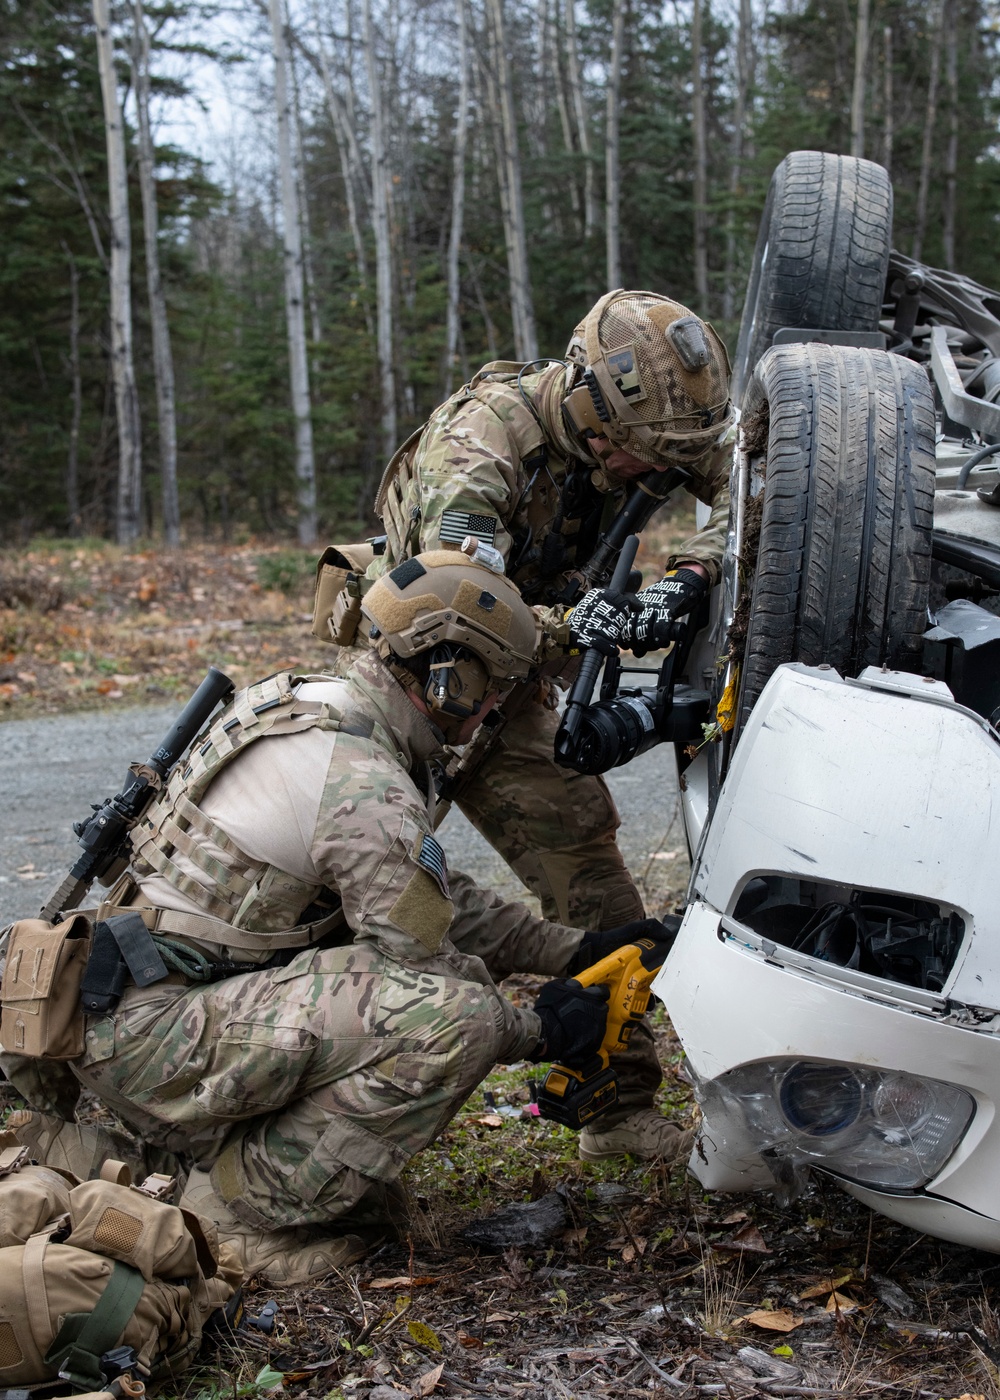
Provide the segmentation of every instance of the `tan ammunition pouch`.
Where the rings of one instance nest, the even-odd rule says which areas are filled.
[[[322,641],[348,646],[353,644],[360,619],[361,586],[359,582],[351,592],[348,587],[351,580],[360,580],[375,556],[372,544],[366,543],[328,546],[318,561],[313,613],[312,634]]]
[[[101,1355],[119,1346],[134,1347],[139,1363],[130,1374],[134,1390],[123,1384],[123,1394],[141,1396],[143,1375],[174,1374],[195,1359],[206,1321],[236,1295],[243,1271],[233,1248],[219,1242],[214,1224],[144,1193],[172,1189],[173,1182],[152,1177],[139,1192],[126,1185],[128,1172],[117,1163],[107,1163],[100,1180],[78,1184],[75,1178],[44,1167],[15,1167],[0,1179],[0,1218],[5,1223],[0,1250],[0,1387],[30,1387],[63,1378],[68,1392],[101,1391],[107,1383],[100,1369]],[[7,1195],[18,1209],[4,1209]],[[4,1159],[18,1150],[9,1147],[0,1157]]]
[[[279,738],[315,727],[370,736],[374,727],[370,721],[341,712],[330,703],[298,701],[292,686],[307,678],[281,673],[240,692],[217,718],[184,767],[178,767],[131,833],[134,855],[131,868],[139,876],[156,873],[198,906],[200,913],[137,909],[152,931],[186,937],[265,958],[280,947],[304,947],[316,942],[344,921],[340,910],[311,923],[297,923],[297,916],[324,890],[247,854],[197,806],[213,779],[247,746],[263,738]],[[99,911],[102,918],[131,897],[114,889]],[[179,852],[189,865],[183,869],[174,858]]]
[[[80,1001],[80,987],[91,949],[92,931],[89,918],[77,914],[54,926],[41,919],[26,919],[15,923],[10,933],[0,995],[0,1042],[4,1050],[25,1056],[71,1061],[84,1051],[84,1019]]]

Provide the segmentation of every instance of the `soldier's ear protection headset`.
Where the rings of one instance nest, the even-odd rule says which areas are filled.
[[[468,648],[450,643],[443,643],[433,648],[428,654],[428,675],[423,687],[423,700],[432,714],[467,719],[477,714],[491,694],[499,694],[501,689],[490,676],[485,666]]]

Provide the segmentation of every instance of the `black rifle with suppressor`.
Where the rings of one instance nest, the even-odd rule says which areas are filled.
[[[83,851],[69,873],[41,910],[41,918],[54,922],[63,911],[78,907],[95,880],[108,886],[124,870],[129,858],[129,834],[149,803],[162,788],[172,769],[204,728],[217,705],[234,691],[234,682],[213,666],[146,764],[132,763],[120,791],[102,804],[94,804],[92,816],[73,825]]]

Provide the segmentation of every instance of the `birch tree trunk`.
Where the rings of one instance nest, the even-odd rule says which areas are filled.
[[[69,366],[71,382],[71,418],[67,459],[66,486],[67,511],[70,535],[78,536],[81,526],[79,492],[79,439],[82,414],[82,380],[79,350],[79,271],[74,256],[64,242],[63,249],[67,258],[70,276]]]
[[[926,229],[927,209],[933,150],[945,9],[944,0],[937,0],[931,13],[932,22],[929,82],[924,127],[916,211],[915,230],[911,255],[915,261],[919,261],[922,254],[922,245]]]
[[[283,262],[292,405],[295,424],[295,469],[297,485],[298,539],[303,546],[314,545],[317,533],[315,473],[305,326],[301,229],[293,153],[293,114],[288,77],[288,52],[283,0],[268,0],[275,67],[275,93],[283,223]]]
[[[565,10],[569,79],[580,150],[584,163],[584,235],[587,239],[595,232],[599,219],[594,166],[588,117],[584,96],[580,67],[575,9],[575,0],[566,0]]]
[[[704,92],[702,65],[702,0],[693,0],[691,41],[692,75],[692,118],[694,157],[694,177],[693,184],[694,280],[699,313],[703,316],[708,316],[707,199],[707,151]]]
[[[555,12],[551,23],[554,31],[553,42],[550,47],[551,77],[556,97],[564,148],[568,156],[576,151],[562,65],[561,31],[559,23],[558,0],[556,0]],[[579,219],[581,209],[580,194],[575,176],[571,176],[569,186],[571,209],[575,220]]]
[[[149,110],[150,86],[150,41],[142,0],[132,0],[133,36],[131,59],[137,113],[140,187],[141,194],[157,411],[164,538],[168,545],[175,546],[180,543],[180,520],[177,475],[177,444],[174,370],[169,328],[159,260],[158,235],[158,213],[155,183],[155,162]]]
[[[387,460],[397,447],[397,421],[394,368],[393,311],[393,280],[389,196],[389,174],[383,115],[382,91],[375,46],[370,0],[364,0],[363,12],[364,38],[371,106],[372,202],[376,254],[376,305],[377,351],[379,367],[382,444],[383,454]]]
[[[959,124],[959,108],[957,46],[958,17],[949,5],[949,22],[947,26],[946,59],[946,85],[948,97],[949,121],[945,166],[943,225],[942,234],[944,267],[949,270],[955,270],[955,245]]]
[[[302,138],[302,123],[299,85],[294,46],[289,45],[288,56],[293,99],[295,168],[297,196],[301,213],[301,232],[305,291],[309,310],[311,339],[317,346],[322,339],[322,328],[315,281],[312,251],[312,239],[305,176],[305,162]]]
[[[504,176],[507,198],[507,253],[516,359],[530,362],[538,357],[538,349],[529,272],[518,141],[510,66],[507,53],[502,0],[487,0],[493,28]]]
[[[883,126],[882,163],[891,178],[892,168],[894,135],[893,48],[893,31],[890,25],[883,28]]]
[[[318,57],[312,62],[322,80],[327,106],[333,126],[344,185],[349,225],[355,252],[358,283],[367,330],[370,336],[375,333],[369,306],[367,259],[357,204],[357,191],[362,169],[362,164],[352,117],[353,103],[348,107],[334,85],[327,52],[320,25],[318,2],[313,0],[313,20],[316,36]]]
[[[736,87],[733,116],[733,130],[730,158],[729,190],[730,206],[726,218],[726,245],[722,313],[724,320],[734,319],[736,301],[736,271],[737,249],[735,205],[741,188],[744,153],[744,130],[746,121],[751,81],[752,45],[752,15],[751,0],[740,0],[736,48]]]
[[[444,394],[451,395],[460,329],[460,254],[463,232],[465,177],[469,92],[469,63],[466,6],[467,0],[456,0],[456,12],[458,24],[459,68],[459,92],[454,139],[452,202],[447,263],[447,315],[444,378]]]
[[[112,364],[119,446],[119,462],[116,507],[116,538],[120,544],[130,544],[138,537],[141,487],[141,425],[133,356],[133,336],[130,279],[131,247],[123,117],[118,98],[108,0],[93,0],[100,78],[106,130],[111,238],[110,279]]]
[[[607,91],[606,142],[606,214],[607,290],[622,286],[620,239],[620,119],[621,81],[624,39],[624,0],[614,0],[612,20],[612,49]]]
[[[864,156],[865,101],[867,81],[867,66],[869,39],[870,0],[858,0],[858,7],[856,29],[855,62],[851,109],[851,155],[860,158]]]

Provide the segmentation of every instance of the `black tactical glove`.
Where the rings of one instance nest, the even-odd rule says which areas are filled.
[[[535,1062],[558,1062],[571,1068],[584,1066],[594,1059],[605,1035],[610,989],[606,986],[581,987],[579,983],[567,978],[551,981],[542,988],[534,1007],[542,1022],[542,1037],[534,1053],[527,1058]]]
[[[628,613],[619,635],[619,645],[641,658],[648,650],[657,650],[667,645],[673,638],[672,624],[679,617],[694,612],[710,590],[709,579],[692,569],[681,567],[667,574],[664,579],[641,590],[636,596],[637,610]]]
[[[594,648],[606,655],[614,655],[618,649],[619,639],[633,622],[633,614],[637,613],[639,605],[635,594],[604,589],[593,589],[585,594],[568,615],[569,633],[571,646],[580,650]]]
[[[570,976],[574,976],[590,967],[624,946],[642,938],[667,945],[667,952],[671,948],[682,922],[678,916],[668,915],[662,920],[651,918],[635,921],[611,930],[586,932],[568,969]]]

